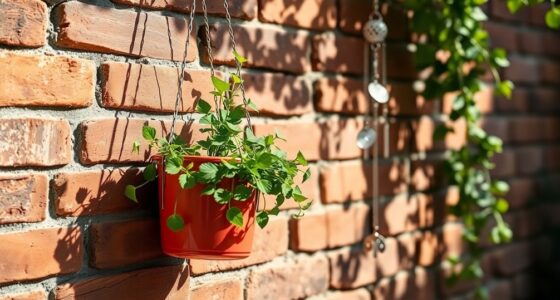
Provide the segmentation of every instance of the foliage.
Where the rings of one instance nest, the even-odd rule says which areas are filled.
[[[300,210],[296,217],[302,216],[311,204],[311,200],[304,196],[294,179],[299,172],[303,173],[303,183],[310,177],[310,170],[299,169],[308,165],[302,153],[298,153],[296,159],[288,159],[286,153],[276,146],[277,141],[284,140],[278,133],[261,137],[255,136],[249,125],[244,129],[243,121],[248,114],[248,107],[255,110],[255,105],[249,100],[243,99],[243,103],[239,104],[235,102],[244,80],[235,74],[230,74],[231,81],[225,81],[215,76],[211,77],[214,87],[214,111],[211,104],[202,99],[197,100],[196,111],[201,115],[199,123],[205,125],[199,130],[207,137],[191,145],[187,144],[178,136],[174,136],[170,143],[164,138],[158,138],[155,127],[143,126],[142,135],[149,145],[165,158],[165,173],[178,176],[180,186],[184,189],[189,189],[198,184],[204,185],[203,195],[212,196],[217,203],[229,206],[225,216],[231,224],[242,227],[244,223],[242,212],[236,207],[231,205],[232,201],[246,201],[256,189],[261,193],[274,196],[276,201],[271,209],[265,208],[258,213],[256,219],[260,227],[266,226],[270,215],[277,215],[285,199],[293,199],[298,205]],[[204,163],[195,171],[192,164],[184,165],[184,156],[201,155],[203,154],[223,158],[220,163]],[[185,224],[180,215],[174,214],[167,219],[168,227],[175,231],[181,230]],[[146,182],[156,180],[156,165],[149,165],[144,172]],[[219,183],[226,178],[236,178],[239,183],[230,190],[220,187]],[[141,186],[127,186],[125,195],[136,202],[136,191]],[[234,52],[236,61],[241,64],[247,60]],[[133,149],[139,150],[139,143],[134,143]]]
[[[488,70],[493,74],[495,93],[510,99],[514,87],[513,82],[501,79],[498,70],[509,66],[506,50],[500,48],[490,49],[488,32],[481,25],[487,18],[481,7],[488,0],[406,0],[405,7],[413,12],[410,28],[417,34],[421,42],[417,43],[416,59],[417,69],[428,71],[423,94],[427,99],[442,99],[445,94],[455,94],[448,122],[467,121],[467,144],[459,149],[450,152],[445,169],[450,183],[458,188],[460,195],[459,202],[450,208],[451,213],[463,220],[465,228],[463,238],[468,245],[469,253],[462,258],[451,257],[448,262],[453,266],[461,265],[460,271],[451,275],[448,282],[453,283],[461,279],[475,280],[478,284],[477,297],[484,298],[488,295],[482,284],[483,271],[480,265],[480,259],[483,252],[480,239],[485,229],[490,225],[489,220],[493,218],[495,223],[490,230],[489,238],[495,243],[509,242],[512,238],[512,232],[501,216],[508,211],[508,202],[503,198],[509,189],[508,183],[491,178],[489,171],[495,167],[492,161],[494,154],[502,152],[502,141],[499,137],[488,134],[480,127],[481,113],[476,104],[475,94],[485,87],[483,79]],[[560,28],[560,11],[552,0],[545,22],[552,28]],[[525,5],[541,3],[545,0],[507,0],[507,6],[513,13]],[[448,123],[440,125],[435,131],[434,139],[443,139],[449,133],[453,133],[453,127]]]

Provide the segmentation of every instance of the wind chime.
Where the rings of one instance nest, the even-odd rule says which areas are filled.
[[[366,94],[370,96],[372,101],[369,104],[369,110],[364,127],[358,134],[357,141],[357,146],[363,150],[368,150],[373,147],[373,164],[371,177],[372,193],[372,225],[373,233],[364,240],[364,246],[365,250],[369,251],[373,249],[375,256],[379,252],[384,252],[386,247],[385,242],[385,238],[379,233],[379,207],[380,203],[379,194],[379,146],[377,139],[381,123],[383,123],[384,157],[387,158],[389,154],[389,126],[387,117],[388,113],[387,103],[389,99],[389,94],[386,88],[386,53],[385,41],[388,31],[388,27],[384,22],[381,14],[378,0],[373,0],[373,11],[363,28],[363,33],[366,43],[364,43],[364,82],[363,87]],[[378,117],[380,108],[382,111],[383,118]],[[364,151],[364,157],[368,152]]]

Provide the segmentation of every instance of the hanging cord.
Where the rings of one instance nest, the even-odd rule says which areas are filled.
[[[237,76],[241,79],[240,85],[240,89],[242,94],[242,100],[245,108],[245,112],[248,126],[249,130],[253,131],[251,124],[250,114],[248,110],[248,103],[246,97],[245,91],[244,82],[241,78],[241,63],[236,59],[234,59],[236,66],[236,72]],[[237,47],[234,36],[231,20],[231,16],[229,10],[229,5],[227,1],[228,0],[224,0],[224,6],[226,14],[226,18],[228,26],[228,30],[232,46],[232,50],[237,54]]]
[[[390,143],[389,135],[389,131],[388,106],[388,102],[383,104],[383,108],[384,130],[384,158],[389,158],[389,141]],[[382,54],[381,71],[381,83],[383,86],[387,86],[387,82],[386,61],[386,44],[382,42],[381,47]]]
[[[379,182],[378,178],[379,174],[379,143],[375,142],[373,150],[373,160],[371,184],[372,184],[372,207],[373,211],[372,218],[372,225],[374,232],[374,238],[377,238],[379,227],[379,188],[378,186]],[[371,46],[373,73],[373,80],[377,80],[379,75],[378,70],[378,57],[377,46],[372,44]],[[374,127],[376,132],[379,132],[379,118],[378,113],[379,109],[379,105],[377,101],[373,101],[373,113]],[[377,256],[378,249],[374,244],[374,255]]]
[[[193,0],[193,4],[190,13],[188,24],[188,28],[187,39],[185,43],[185,47],[182,60],[181,67],[179,71],[178,84],[178,88],[176,97],[175,106],[172,122],[171,130],[168,136],[168,142],[171,142],[174,136],[174,131],[179,109],[179,102],[183,103],[183,96],[182,90],[184,79],[190,43],[192,28],[193,28],[194,12],[196,8],[196,0]]]

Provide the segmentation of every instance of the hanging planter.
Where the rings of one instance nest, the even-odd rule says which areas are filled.
[[[281,206],[286,199],[293,199],[299,206],[300,210],[296,216],[300,216],[311,206],[311,200],[304,196],[294,180],[298,174],[303,173],[303,182],[309,178],[311,171],[299,168],[308,164],[300,151],[294,159],[288,159],[286,154],[276,146],[277,140],[285,140],[278,133],[261,137],[254,136],[248,107],[257,112],[256,106],[245,96],[244,83],[241,77],[241,66],[247,59],[238,54],[231,34],[233,53],[236,69],[236,73],[230,73],[227,80],[216,77],[211,60],[211,79],[214,87],[213,96],[213,105],[202,99],[197,99],[196,112],[200,114],[201,133],[207,138],[188,144],[174,134],[179,105],[182,100],[182,86],[193,18],[194,0],[189,25],[189,31],[179,77],[179,85],[171,130],[167,138],[159,138],[155,128],[148,126],[143,126],[142,135],[152,149],[158,153],[144,171],[145,183],[138,186],[127,185],[125,194],[130,200],[137,201],[137,190],[147,183],[158,179],[161,241],[163,252],[173,257],[205,259],[241,259],[250,255],[256,221],[261,228],[267,225],[270,215],[278,215]],[[259,194],[271,195],[275,198],[274,205],[268,205],[268,209],[257,211]],[[210,41],[207,41],[208,57],[213,58]],[[134,142],[133,151],[139,151],[140,142]],[[228,28],[232,34],[231,22],[228,14]],[[209,25],[205,20],[205,28],[209,38]],[[227,12],[227,1],[224,6]]]

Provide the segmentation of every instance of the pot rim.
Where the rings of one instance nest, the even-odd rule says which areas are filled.
[[[195,162],[201,162],[199,161],[207,162],[221,163],[223,160],[230,161],[235,159],[231,157],[213,156],[199,155],[201,156],[189,155],[185,155],[184,157],[183,155],[183,160],[187,160]],[[162,160],[163,156],[162,154],[158,153],[159,154],[152,155],[150,159],[151,160],[155,160],[157,161]]]

